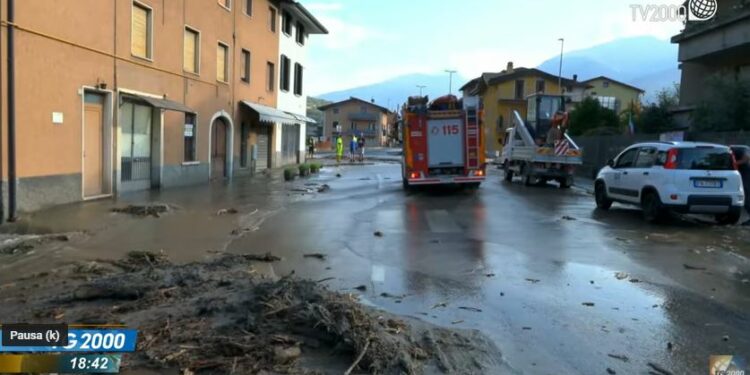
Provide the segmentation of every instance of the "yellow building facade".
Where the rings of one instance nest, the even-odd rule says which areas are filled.
[[[554,95],[564,95],[578,89],[584,89],[588,87],[583,83],[565,78],[560,79],[555,76],[537,69],[529,68],[514,68],[510,62],[507,69],[499,73],[485,73],[481,76],[470,81],[461,88],[465,96],[479,96],[484,109],[484,129],[487,142],[487,152],[491,155],[498,155],[502,150],[502,146],[506,129],[512,126],[513,111],[518,111],[522,118],[526,119],[527,104],[526,99],[529,95],[540,93]]]

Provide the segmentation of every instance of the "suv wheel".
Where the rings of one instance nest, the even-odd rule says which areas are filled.
[[[647,222],[653,223],[657,223],[662,221],[666,216],[666,211],[663,206],[661,201],[657,193],[653,191],[649,191],[643,196],[642,206],[644,218]]]
[[[741,217],[741,210],[735,210],[725,214],[716,215],[715,220],[721,225],[733,225],[738,223]]]
[[[606,192],[606,188],[603,182],[597,182],[595,188],[595,199],[597,208],[604,210],[608,210],[612,206],[613,202],[612,200],[608,199]]]

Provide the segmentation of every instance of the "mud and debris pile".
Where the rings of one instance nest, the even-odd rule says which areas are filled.
[[[59,272],[47,281],[35,280],[40,288],[12,318],[35,316],[38,320],[48,322],[55,319],[79,323],[122,323],[139,330],[137,353],[126,358],[124,365],[130,368],[178,369],[184,373],[236,374],[269,372],[278,373],[305,373],[314,372],[408,374],[443,372],[460,373],[488,373],[501,362],[501,355],[492,343],[478,332],[443,329],[415,320],[404,320],[360,304],[357,295],[332,292],[317,282],[288,277],[273,280],[261,277],[252,269],[253,261],[244,256],[222,254],[209,261],[182,265],[172,264],[160,253],[136,252],[124,259],[96,266],[90,262],[70,268],[70,272],[80,273],[93,270],[91,276],[81,280],[72,277],[65,286],[55,282],[62,276]]]
[[[117,207],[112,209],[111,211],[116,213],[127,214],[134,216],[141,217],[151,217],[158,218],[162,215],[170,211],[171,209],[170,205],[166,204],[148,204],[146,205],[128,205],[124,207]]]
[[[0,254],[5,255],[12,255],[22,253],[27,253],[39,246],[53,242],[66,242],[70,241],[72,237],[79,236],[81,233],[58,233],[60,234],[28,235],[14,235],[1,241],[0,242]]]

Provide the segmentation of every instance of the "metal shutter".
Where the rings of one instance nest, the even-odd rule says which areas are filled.
[[[261,126],[257,135],[257,152],[256,169],[259,170],[268,169],[269,151],[269,141],[268,126]]]

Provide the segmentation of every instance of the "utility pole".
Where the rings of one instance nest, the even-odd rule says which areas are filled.
[[[558,39],[561,43],[561,47],[560,58],[559,67],[558,84],[561,97],[563,93],[562,82],[562,66],[563,62],[564,44],[564,38],[560,38]]]
[[[452,70],[446,69],[445,72],[449,74],[449,95],[452,95],[452,76],[457,72],[456,70]]]
[[[419,93],[420,98],[423,94],[423,89],[427,87],[426,85],[416,85],[417,89],[418,87],[420,91],[419,92]]]

